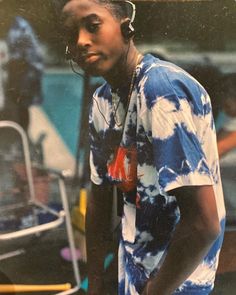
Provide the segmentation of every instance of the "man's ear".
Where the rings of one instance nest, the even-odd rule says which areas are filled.
[[[135,32],[135,31],[132,25],[130,18],[124,18],[126,19],[122,20],[120,27],[122,35],[123,36],[125,40],[129,40],[130,39],[134,36]]]

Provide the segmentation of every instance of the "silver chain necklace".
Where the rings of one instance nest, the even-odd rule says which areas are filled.
[[[121,99],[121,97],[120,97],[116,106],[115,101],[115,96],[116,95],[112,94],[112,116],[116,125],[116,126],[121,127],[125,121],[128,112],[131,96],[132,96],[132,92],[134,87],[134,84],[136,76],[136,70],[137,66],[139,63],[142,56],[141,54],[138,54],[136,61],[134,70],[133,71],[131,81],[127,98],[127,105],[126,107],[124,119],[120,122],[118,121],[117,114],[120,105]]]

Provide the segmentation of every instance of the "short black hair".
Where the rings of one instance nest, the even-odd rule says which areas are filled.
[[[121,19],[125,18],[126,17],[131,17],[129,11],[128,6],[130,5],[124,0],[92,0],[94,1],[110,8],[110,9],[116,18]]]
[[[124,0],[91,0],[97,3],[108,7],[116,18],[121,19],[125,18],[126,17],[131,17],[132,12],[129,6],[131,5]],[[59,0],[53,0],[55,3],[56,10],[61,12],[61,11],[66,4],[73,0],[63,0],[57,1]]]

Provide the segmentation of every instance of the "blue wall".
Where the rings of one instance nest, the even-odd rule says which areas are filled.
[[[73,155],[76,155],[76,146],[79,134],[79,127],[81,106],[82,102],[83,84],[83,79],[80,77],[72,73],[45,73],[42,82],[43,86],[43,103],[42,107],[57,130]]]
[[[43,102],[42,106],[49,119],[56,128],[61,137],[68,148],[75,157],[77,148],[76,148],[78,140],[80,128],[81,108],[82,104],[83,86],[83,77],[74,74],[69,72],[56,72],[52,73],[48,72],[44,74],[42,83],[43,93]],[[102,82],[102,78],[91,78],[91,84],[100,83]]]

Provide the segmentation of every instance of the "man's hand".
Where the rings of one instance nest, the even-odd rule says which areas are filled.
[[[156,289],[155,283],[155,279],[150,279],[147,283],[141,295],[155,295],[157,294]]]

